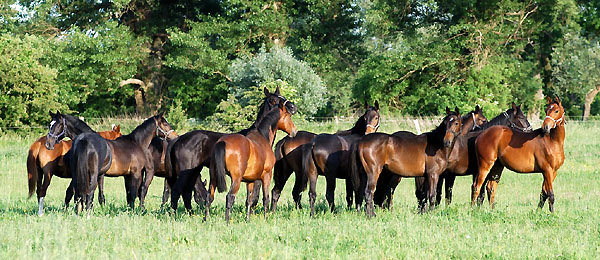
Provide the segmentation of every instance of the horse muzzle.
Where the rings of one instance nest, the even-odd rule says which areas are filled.
[[[56,143],[56,141],[48,141],[51,139],[47,138],[45,144],[46,149],[49,150],[53,150]]]
[[[297,129],[295,129],[288,135],[293,138],[295,137],[297,133]]]

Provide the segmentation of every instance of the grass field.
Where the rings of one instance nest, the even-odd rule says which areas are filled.
[[[280,200],[278,212],[262,216],[262,205],[248,223],[244,219],[245,187],[240,190],[234,208],[232,223],[226,224],[224,220],[225,193],[217,194],[209,220],[203,223],[200,209],[195,205],[196,215],[169,214],[159,208],[163,179],[156,178],[147,197],[147,212],[126,208],[123,179],[107,179],[105,183],[107,204],[101,207],[97,206],[90,218],[75,216],[72,208],[64,209],[62,203],[69,180],[54,178],[46,198],[46,214],[38,218],[36,198],[27,199],[26,167],[25,162],[28,147],[38,136],[33,134],[27,137],[0,136],[0,259],[61,259],[65,258],[134,259],[183,259],[211,257],[244,258],[317,258],[406,258],[410,259],[487,258],[542,258],[588,259],[600,257],[600,137],[600,123],[569,122],[565,146],[566,161],[554,183],[556,198],[556,213],[550,214],[547,207],[542,210],[537,209],[542,180],[541,174],[516,174],[506,170],[498,188],[496,209],[491,210],[487,204],[478,209],[470,206],[470,177],[457,178],[452,206],[443,205],[434,211],[426,214],[417,214],[413,179],[404,179],[396,190],[394,207],[390,210],[376,209],[377,218],[367,219],[363,213],[345,209],[343,181],[338,181],[336,195],[337,213],[328,213],[324,195],[325,181],[321,176],[318,181],[317,215],[314,219],[309,216],[307,194],[303,195],[304,210],[294,209],[291,197],[292,179],[288,182]],[[298,123],[298,129],[320,132],[330,132],[343,127],[332,123]],[[384,123],[379,131],[413,130],[400,123]],[[423,125],[423,131],[432,128]],[[123,132],[128,133],[131,128],[125,128]]]

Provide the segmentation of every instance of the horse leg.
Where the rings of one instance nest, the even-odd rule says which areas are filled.
[[[98,178],[98,200],[100,205],[104,205],[105,204],[104,187],[104,177],[103,175]]]
[[[161,208],[164,208],[165,204],[166,205],[171,192],[171,187],[169,184],[168,178],[169,177],[165,178],[164,183],[163,195],[162,197]]]
[[[210,181],[209,192],[207,192],[205,200],[205,215],[203,219],[203,221],[206,221],[210,211],[210,207],[212,202],[214,198],[215,186],[216,185],[212,180]]]
[[[264,213],[265,219],[266,217],[268,212],[270,199],[269,196],[269,191],[270,183],[272,178],[272,174],[269,170],[268,172],[264,172],[262,176],[263,199]],[[257,196],[259,191],[257,191],[256,190]]]
[[[456,177],[455,175],[451,174],[446,174],[445,178],[444,176],[445,182],[445,193],[446,205],[450,205],[452,200],[452,195],[453,187]],[[439,186],[441,191],[441,185],[438,185],[438,188]]]
[[[348,209],[351,209],[354,203],[353,198],[354,200],[354,188],[350,179],[350,177],[349,177],[345,179],[346,193],[346,197],[347,205]]]
[[[65,194],[64,207],[67,208],[70,202],[74,195],[74,185],[73,180],[71,180],[68,188],[66,189]]]
[[[487,182],[486,187],[487,194],[488,196],[488,201],[491,209],[492,208],[493,209],[495,205],[495,195],[499,180],[501,176],[504,167],[501,163],[497,162],[495,162],[490,171],[488,174]],[[480,199],[483,201],[483,198]]]
[[[187,183],[191,180],[191,176],[194,172],[191,170],[184,170],[179,173],[179,174],[177,178],[178,179],[170,178],[171,188],[171,208],[176,211],[177,210],[179,197],[181,196],[184,191],[186,184]]]
[[[281,159],[275,162],[273,176],[274,182],[274,186],[271,192],[271,211],[275,212],[277,204],[280,197],[282,191],[292,172],[291,168],[285,163],[285,159]]]
[[[230,215],[232,207],[235,201],[235,198],[240,186],[241,178],[241,175],[238,175],[240,178],[233,178],[233,174],[231,174],[232,176],[232,181],[230,190],[226,198],[226,213],[225,218],[227,223],[231,222],[230,221]]]
[[[550,212],[554,212],[554,197],[552,184],[553,180],[555,177],[555,173],[549,170],[544,170],[543,175],[544,179],[542,187],[542,191],[540,197],[540,201],[538,206],[541,208],[544,206],[546,199],[549,199],[549,208]]]
[[[426,196],[428,189],[426,184],[425,186],[426,177],[416,177],[415,180],[415,195],[417,199],[418,203],[418,208],[421,213],[425,212],[426,201],[427,195]]]
[[[438,206],[441,202],[442,191],[444,180],[446,174],[443,174],[438,177],[438,180],[436,188],[436,192],[435,205]]]
[[[430,211],[434,209],[435,209],[436,204],[435,200],[436,198],[437,188],[437,184],[439,177],[439,173],[434,173],[432,174],[427,174],[429,175],[427,179],[428,179],[429,184],[428,197],[429,205],[429,209]]]
[[[367,174],[367,182],[365,190],[365,194],[366,206],[365,210],[367,217],[375,217],[376,215],[374,211],[374,204],[373,197],[380,171],[371,170],[373,171],[366,170]]]
[[[328,202],[330,209],[331,212],[334,212],[335,210],[334,194],[336,185],[336,180],[335,176],[327,176],[326,181],[327,182],[326,186],[326,198]]]
[[[48,186],[50,185],[50,183],[52,175],[50,171],[44,171],[43,176],[43,181],[40,179],[42,179],[42,175],[38,175],[38,186],[39,188],[37,189],[38,195],[38,215],[41,216],[44,214],[44,199],[46,195]]]
[[[246,205],[245,203],[246,209],[246,221],[249,221],[251,213],[252,199],[254,191],[254,183],[252,182],[250,182],[246,184],[247,188],[246,199]]]
[[[192,213],[192,201],[191,203],[193,190],[196,183],[196,179],[200,177],[194,174],[190,174],[188,175],[189,179],[184,183],[183,184],[182,193],[181,193],[184,204],[184,206],[187,212],[191,215]]]
[[[493,165],[494,164],[483,160],[483,159],[479,158],[479,166],[478,173],[473,176],[472,193],[472,200],[471,204],[473,205],[477,202],[481,192],[481,189],[483,185],[487,178],[487,176],[491,169]],[[477,204],[480,205],[480,203]]]
[[[318,178],[316,171],[314,173],[310,173],[309,178],[309,201],[311,213],[311,217],[314,217],[315,213],[316,192],[317,176]]]
[[[139,185],[135,185],[136,179],[136,177],[135,179],[132,173],[131,175],[125,176],[124,180],[125,180],[126,197],[128,206],[132,209],[134,209],[135,200],[137,196],[138,186]]]

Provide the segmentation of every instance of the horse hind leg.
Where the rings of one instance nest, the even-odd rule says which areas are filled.
[[[273,176],[274,182],[274,186],[271,192],[271,211],[275,211],[279,199],[282,191],[292,172],[291,168],[286,164],[285,159],[280,159],[275,163]]]
[[[456,177],[457,176],[448,174],[444,179],[445,179],[445,195],[446,205],[450,205],[452,201],[452,196],[453,188]]]
[[[46,195],[48,187],[49,187],[52,175],[53,174],[49,171],[44,171],[40,169],[37,169],[44,173],[42,175],[38,175],[38,187],[37,191],[38,197],[38,215],[41,216],[44,214],[44,199]]]
[[[486,187],[487,194],[488,196],[488,201],[491,209],[492,208],[493,209],[495,205],[495,195],[500,178],[503,170],[504,166],[498,162],[496,162],[491,169],[488,175]]]
[[[71,180],[69,185],[65,192],[65,196],[64,205],[65,209],[66,207],[67,209],[70,202],[74,195],[74,182],[75,181]]]
[[[326,181],[326,198],[328,202],[330,209],[331,213],[335,211],[335,205],[334,196],[336,184],[336,180],[335,176],[329,177],[331,176],[327,176]]]
[[[236,178],[237,179],[232,178],[232,181],[230,190],[226,198],[226,210],[225,219],[228,224],[230,221],[230,215],[233,204],[234,204],[236,195],[239,189],[241,180]]]

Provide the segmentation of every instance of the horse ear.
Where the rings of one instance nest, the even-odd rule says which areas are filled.
[[[460,115],[459,110],[457,106],[455,106],[455,113],[458,115]]]
[[[451,112],[449,108],[450,107],[446,107],[446,114],[450,114]]]
[[[562,106],[561,103],[560,98],[559,100],[558,96],[555,96],[555,100],[558,104]]]
[[[481,112],[481,109],[479,105],[476,105],[475,110],[476,114],[477,113]]]
[[[280,109],[284,109],[285,107],[284,102],[279,102],[278,104]]]
[[[51,110],[50,110],[48,111],[50,116],[53,117],[55,116],[54,112],[53,114]]]
[[[267,88],[265,86],[264,89],[264,93],[267,98],[270,94]]]
[[[514,111],[512,111],[514,115],[516,115],[518,110],[516,105],[513,101],[512,104],[512,110]]]
[[[280,88],[281,87],[277,86],[274,94],[278,95],[279,97],[280,93]]]
[[[120,125],[115,125],[117,126],[113,127],[113,131],[116,132],[120,132]]]
[[[164,111],[160,112],[157,116],[162,117],[164,116],[165,112],[166,111]]]
[[[378,110],[379,110],[380,106],[379,108],[379,104],[378,101],[375,101],[375,109]]]
[[[368,103],[365,99],[364,105],[364,109],[368,109],[369,105],[368,107]]]
[[[553,101],[552,100],[551,98],[547,96],[546,98],[547,104],[549,104]]]

